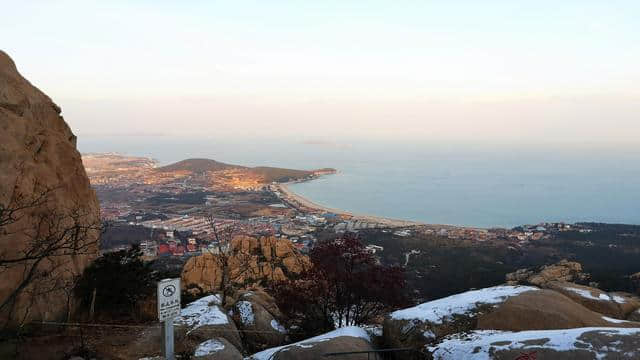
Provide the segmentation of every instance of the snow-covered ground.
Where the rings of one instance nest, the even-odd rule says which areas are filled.
[[[280,351],[287,351],[288,348],[295,347],[307,348],[312,346],[317,343],[330,340],[337,337],[344,336],[356,337],[371,341],[370,337],[365,330],[359,327],[352,326],[342,328],[311,338],[295,343],[278,347],[267,349],[252,355],[247,359],[252,360],[271,360],[274,354]]]
[[[588,290],[578,288],[570,287],[563,287],[567,290],[576,293],[582,297],[593,300],[604,301],[613,301],[622,304],[626,303],[626,301],[623,297],[616,295],[611,296],[611,295],[604,293],[600,293],[597,297],[593,296],[591,292]]]
[[[515,296],[527,291],[533,291],[538,290],[538,288],[526,286],[498,286],[470,291],[425,303],[419,305],[411,308],[396,311],[390,314],[391,318],[397,320],[417,320],[439,324],[455,315],[462,315],[470,313],[480,304],[496,304],[504,302],[508,297]]]
[[[191,328],[189,331],[191,331],[205,325],[221,325],[228,324],[229,322],[227,315],[221,311],[219,305],[221,302],[218,295],[210,295],[197,300],[188,304],[185,308],[181,310],[181,316],[174,318],[174,325],[180,325],[187,326]]]
[[[640,328],[577,328],[564,330],[544,330],[513,332],[508,332],[488,330],[476,331],[466,334],[454,335],[445,339],[437,345],[428,348],[433,354],[434,359],[447,360],[467,359],[472,360],[486,360],[491,359],[490,352],[491,347],[496,351],[514,349],[525,351],[544,348],[559,351],[568,351],[574,349],[586,350],[594,354],[597,359],[603,359],[607,352],[617,354],[615,359],[640,359],[640,350],[629,353],[623,353],[619,347],[622,342],[614,340],[613,335],[640,335]],[[584,333],[596,331],[612,341],[598,341],[593,344],[579,339]],[[539,345],[534,345],[533,341]]]

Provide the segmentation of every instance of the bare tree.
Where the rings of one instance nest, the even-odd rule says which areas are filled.
[[[253,270],[257,268],[257,257],[251,254],[249,248],[246,252],[239,243],[236,249],[232,241],[236,236],[243,234],[241,230],[236,223],[219,224],[213,216],[209,215],[207,219],[209,225],[215,242],[216,261],[221,271],[221,279],[219,291],[221,296],[221,304],[223,307],[227,305],[227,298],[234,296],[236,292],[256,275]],[[215,286],[215,278],[211,281]]]
[[[21,324],[28,319],[33,303],[39,298],[53,292],[63,291],[69,280],[63,272],[73,267],[71,263],[73,256],[91,254],[95,254],[102,225],[95,215],[85,210],[78,204],[74,204],[70,209],[61,210],[53,204],[52,197],[58,189],[45,187],[35,184],[33,196],[18,191],[18,186],[14,186],[8,199],[0,204],[0,275],[6,277],[9,273],[21,275],[9,291],[0,295],[0,313],[7,315],[5,326],[12,322]],[[13,314],[18,298],[27,299],[21,304],[27,304],[23,314]],[[10,238],[20,239],[20,244],[9,244]]]

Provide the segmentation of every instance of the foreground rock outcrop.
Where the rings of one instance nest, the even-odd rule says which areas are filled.
[[[278,280],[285,280],[292,274],[298,274],[311,267],[309,258],[298,251],[289,240],[272,237],[262,237],[258,239],[246,236],[237,236],[231,242],[229,264],[232,281],[238,284],[244,284],[248,282],[258,283],[262,281]],[[186,289],[199,289],[206,294],[220,290],[223,279],[223,267],[220,256],[216,254],[207,253],[202,255],[190,258],[185,265],[182,272],[182,286]]]
[[[181,312],[181,316],[174,319],[174,323],[177,333],[185,334],[184,336],[197,342],[205,341],[217,337],[224,338],[230,343],[238,349],[242,351],[242,342],[236,325],[220,306],[221,302],[219,296],[215,295],[210,295],[197,300],[187,305]]]
[[[0,295],[0,320],[19,321],[63,319],[73,311],[73,301],[68,302],[67,287],[72,277],[81,274],[85,267],[97,256],[99,231],[93,228],[99,225],[99,205],[85,172],[76,144],[76,138],[60,114],[61,110],[49,97],[32,85],[19,74],[13,61],[4,52],[0,51],[0,209],[23,207],[5,223],[7,213],[0,214],[0,260],[10,260],[22,258],[30,251],[30,255],[43,253],[53,249],[47,256],[33,258],[27,261],[9,264],[1,270]],[[75,226],[84,229],[78,239],[70,239],[72,232],[64,232]],[[74,242],[63,248],[55,244],[69,240]]]
[[[640,301],[635,297],[629,294],[619,293],[608,293],[599,289],[582,285],[564,282],[555,281],[547,284],[548,288],[558,292],[570,298],[574,301],[596,312],[618,319],[626,319],[629,314],[640,307]]]
[[[500,360],[527,359],[589,360],[602,359],[640,359],[640,328],[630,329],[595,328],[577,328],[575,329],[559,330],[511,332],[491,331],[476,331],[469,333],[450,336],[429,349],[434,359],[447,360],[469,359],[474,360],[481,360],[496,359]]]
[[[510,298],[487,313],[481,314],[477,317],[476,329],[501,330],[516,331],[562,329],[585,327],[633,327],[640,326],[640,323],[631,323],[608,317],[604,314],[593,311],[559,292],[544,289],[542,290],[526,292]]]
[[[584,272],[580,263],[563,260],[558,263],[541,267],[537,270],[529,269],[522,269],[506,275],[507,284],[513,284],[531,285],[555,291],[565,296],[591,310],[617,319],[626,319],[636,309],[640,308],[640,298],[627,293],[608,293],[592,286],[582,285],[589,280],[590,276]]]
[[[212,338],[198,345],[194,352],[194,359],[201,360],[242,360],[243,358],[242,354],[231,344],[224,338]]]
[[[477,317],[481,314],[491,311],[495,305],[504,303],[508,298],[518,296],[523,293],[538,291],[537,288],[526,286],[499,286],[490,288],[471,291],[424,303],[414,307],[393,312],[384,319],[383,335],[385,346],[392,348],[421,348],[447,335],[475,329],[477,325]]]
[[[238,297],[225,308],[223,308],[220,295],[211,295],[203,297],[186,305],[181,311],[180,316],[174,319],[177,350],[192,353],[198,359],[235,359],[242,354],[248,354],[284,344],[288,341],[287,331],[281,324],[283,320],[281,313],[272,297],[260,289],[238,291]],[[127,347],[124,352],[131,357],[146,357],[158,355],[161,349],[160,331],[151,332],[144,332],[142,336]]]
[[[312,360],[317,360],[328,359],[324,355],[328,353],[364,351],[373,350],[370,342],[371,340],[366,331],[358,327],[346,327],[335,330],[331,332],[308,339],[295,343],[279,347],[268,349],[250,356],[247,360],[295,360],[299,359]],[[348,359],[367,359],[371,357],[365,353],[361,354],[349,355]]]
[[[242,331],[245,344],[248,350],[253,352],[283,344],[286,338],[287,331],[280,323],[272,313],[254,299],[259,298],[251,293],[245,293],[235,304],[230,312],[235,322]]]
[[[511,331],[518,332],[536,330],[554,330],[593,327],[630,328],[640,328],[640,323],[613,318],[603,313],[597,312],[561,292],[550,289],[541,289],[536,287],[505,285],[471,291],[432,301],[410,308],[393,312],[385,318],[383,333],[385,347],[422,349],[440,342],[445,338],[474,331]],[[633,305],[630,298],[625,298],[630,309]],[[622,301],[620,297],[615,300]]]

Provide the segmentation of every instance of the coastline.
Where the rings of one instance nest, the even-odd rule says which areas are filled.
[[[272,185],[281,195],[281,198],[286,202],[300,210],[314,212],[332,213],[347,219],[354,221],[359,221],[382,224],[382,225],[390,227],[403,227],[425,225],[434,225],[415,221],[389,218],[371,215],[356,214],[343,210],[327,207],[316,203],[296,193],[287,186],[296,182],[289,182]],[[445,227],[455,227],[448,225],[442,225]]]

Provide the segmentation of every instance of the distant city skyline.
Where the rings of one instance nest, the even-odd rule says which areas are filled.
[[[62,107],[65,118],[78,136],[137,134],[141,135],[282,137],[310,139],[347,138],[519,142],[590,142],[633,145],[640,136],[640,55],[640,3],[633,1],[604,2],[600,1],[396,1],[221,1],[217,2],[137,1],[33,1],[11,2],[3,6],[2,47],[15,61],[20,72]]]

